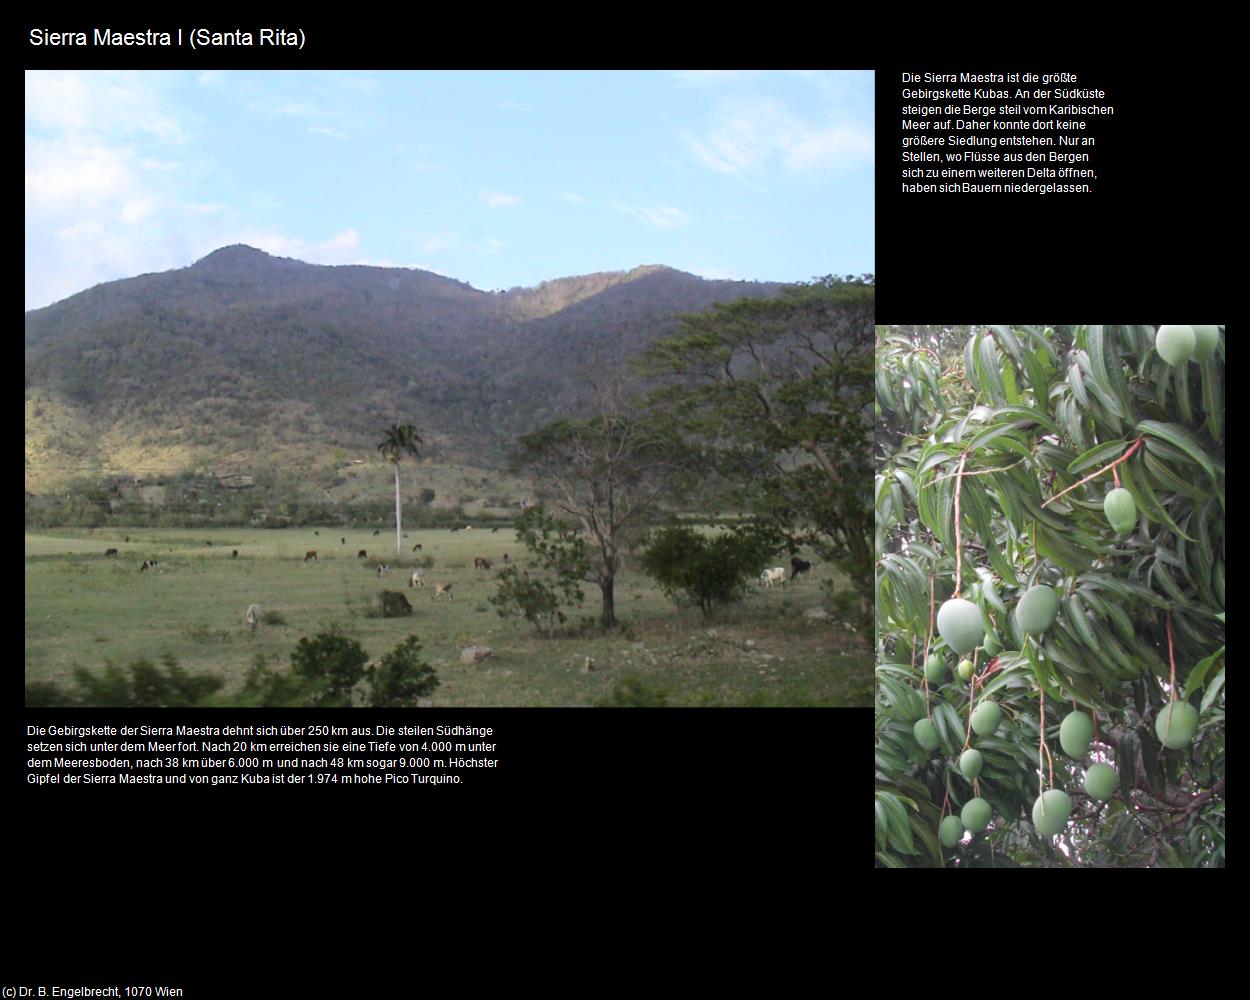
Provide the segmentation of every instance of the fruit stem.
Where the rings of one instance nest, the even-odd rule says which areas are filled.
[[[1057,494],[1041,504],[1042,508],[1084,484],[1093,480],[1109,471],[1114,471],[1116,466],[1128,460],[1138,449],[1144,441],[1144,437],[1140,437],[1132,444],[1124,454],[1107,465]],[[1116,478],[1118,486],[1118,472]]]
[[[1170,668],[1170,697],[1167,722],[1165,728],[1163,742],[1166,747],[1174,712],[1172,708],[1177,699],[1175,676],[1175,665],[1171,621],[1171,612],[1169,608],[1166,615],[1166,626],[1168,641]]]
[[[954,597],[959,598],[961,587],[961,505],[961,486],[967,455],[966,451],[961,455],[959,467],[956,478],[954,505],[955,513],[956,576]]]
[[[1045,770],[1043,766],[1043,757],[1045,749],[1045,689],[1039,685],[1039,771],[1039,798],[1043,797]],[[1043,799],[1043,812],[1045,807]]]

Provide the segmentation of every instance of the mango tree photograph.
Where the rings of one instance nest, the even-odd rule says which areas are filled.
[[[1215,325],[1039,326],[900,326],[879,328],[877,349],[876,562],[876,867],[1225,867],[1225,596],[1224,327]]]

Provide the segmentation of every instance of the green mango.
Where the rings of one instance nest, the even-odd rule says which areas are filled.
[[[1156,732],[1159,739],[1169,749],[1180,749],[1191,743],[1196,734],[1199,721],[1199,712],[1186,701],[1173,701],[1160,712],[1156,720]]]
[[[974,833],[982,832],[988,826],[992,816],[992,810],[990,804],[982,798],[972,798],[962,808],[960,818],[965,828]]]
[[[1119,781],[1117,773],[1112,766],[1102,763],[1096,763],[1089,768],[1084,779],[1084,787],[1089,796],[1098,801],[1105,801],[1111,797],[1115,790]]]
[[[1104,512],[1108,521],[1118,534],[1125,534],[1131,531],[1137,520],[1137,514],[1135,504],[1131,493],[1123,488],[1117,488],[1108,493],[1104,500]]]
[[[959,769],[967,780],[971,781],[978,777],[982,769],[983,763],[983,758],[980,752],[971,748],[962,753],[959,759]]]
[[[924,718],[914,723],[913,732],[916,740],[924,750],[929,751],[936,749],[940,741],[939,735],[935,726],[928,718]]]
[[[1093,722],[1086,713],[1075,711],[1068,714],[1064,719],[1060,727],[1060,743],[1065,753],[1074,759],[1081,760],[1088,751],[1093,734]]]
[[[1059,598],[1054,589],[1048,586],[1034,586],[1025,593],[1016,608],[1016,615],[1019,626],[1027,634],[1040,634],[1045,632],[1055,620],[1059,609]]]
[[[1160,356],[1169,364],[1175,367],[1185,364],[1194,355],[1197,344],[1194,329],[1187,325],[1160,326],[1156,336],[1156,348]]]
[[[982,642],[985,633],[980,611],[975,604],[960,598],[954,598],[943,603],[937,614],[937,625],[940,633],[948,645],[959,654],[969,654]]]
[[[1045,837],[1055,836],[1064,829],[1071,810],[1071,800],[1066,793],[1058,789],[1053,789],[1047,791],[1036,800],[1032,813],[1033,823],[1039,835]]]
[[[939,830],[939,838],[943,846],[950,848],[955,847],[961,840],[965,831],[963,823],[959,816],[949,815],[942,820]]]
[[[992,736],[996,731],[1002,719],[1002,709],[992,701],[982,701],[972,713],[971,724],[974,731],[979,735],[985,737]]]

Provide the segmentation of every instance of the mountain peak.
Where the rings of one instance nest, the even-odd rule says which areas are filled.
[[[269,259],[270,255],[263,251],[245,244],[233,244],[213,251],[196,262],[196,265],[211,262],[227,262],[245,260]]]

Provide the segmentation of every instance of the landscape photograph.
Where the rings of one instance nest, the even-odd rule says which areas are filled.
[[[873,703],[875,350],[873,257],[873,73],[865,71],[441,72],[47,71],[25,74],[25,705],[43,706],[865,707]]]

